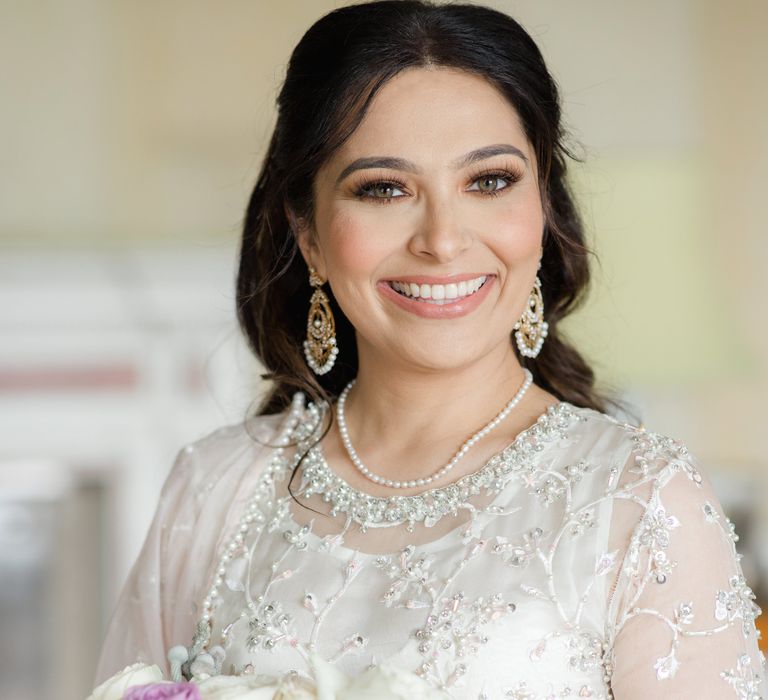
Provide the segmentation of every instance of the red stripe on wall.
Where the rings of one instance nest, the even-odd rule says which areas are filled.
[[[73,391],[120,391],[133,390],[137,387],[139,374],[137,368],[130,364],[123,364],[97,367],[76,367],[0,368],[0,391],[24,392]]]

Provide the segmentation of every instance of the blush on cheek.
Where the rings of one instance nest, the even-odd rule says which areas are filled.
[[[494,246],[497,256],[511,266],[524,263],[529,260],[538,259],[542,247],[543,229],[543,223],[539,221],[524,222],[516,221],[497,230],[497,234],[493,237],[495,242]]]
[[[324,247],[329,266],[329,276],[342,276],[350,280],[368,280],[375,284],[376,272],[381,266],[395,251],[396,238],[388,228],[383,229],[363,217],[356,217],[346,212],[339,212],[329,222],[324,230],[328,232]]]
[[[482,237],[496,247],[502,260],[512,263],[525,260],[531,255],[537,255],[541,248],[544,224],[543,212],[537,188],[530,187],[518,196],[518,192],[513,192],[509,195],[509,205],[493,212],[491,219],[484,222],[484,228],[488,235]]]

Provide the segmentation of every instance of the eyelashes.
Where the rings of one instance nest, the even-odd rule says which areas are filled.
[[[382,186],[406,190],[407,186],[401,179],[391,176],[379,178],[373,177],[363,178],[353,186],[354,196],[361,200],[369,200],[377,204],[388,204],[397,199],[404,195],[388,196],[378,196],[373,193],[377,187]],[[493,190],[487,190],[473,189],[469,191],[480,192],[482,196],[497,197],[505,193],[514,184],[522,179],[523,173],[516,169],[496,169],[478,172],[469,179],[472,184],[480,180],[487,179],[505,180],[508,184]]]

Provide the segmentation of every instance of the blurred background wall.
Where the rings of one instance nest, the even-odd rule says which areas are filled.
[[[344,3],[325,0],[69,0],[0,0],[0,580],[0,695],[7,700],[84,697],[89,690],[103,631],[125,576],[143,541],[163,479],[178,448],[223,424],[239,422],[259,390],[258,369],[240,338],[234,321],[233,284],[239,224],[274,119],[273,105],[291,48],[315,19]],[[607,382],[636,406],[648,428],[680,438],[701,459],[739,533],[744,570],[762,605],[768,605],[768,540],[758,537],[768,522],[764,409],[768,385],[768,246],[762,205],[768,188],[768,131],[765,126],[768,6],[760,0],[619,3],[608,0],[498,0],[486,3],[514,15],[535,37],[562,89],[566,118],[583,163],[573,168],[573,180],[599,260],[589,301],[567,326]]]

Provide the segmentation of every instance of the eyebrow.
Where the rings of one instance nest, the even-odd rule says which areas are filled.
[[[383,156],[371,156],[357,159],[344,168],[336,180],[337,185],[350,174],[357,170],[373,168],[384,168],[404,171],[418,174],[422,171],[414,162],[402,158]],[[510,144],[494,144],[474,150],[454,160],[451,164],[456,170],[499,154],[510,154],[518,156],[527,164],[529,160],[520,149]]]

